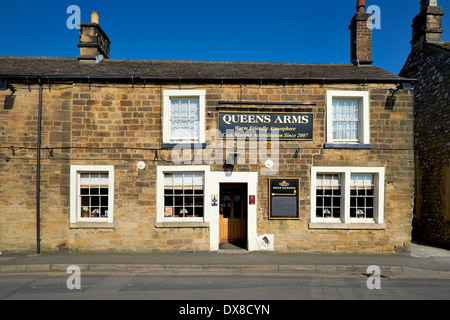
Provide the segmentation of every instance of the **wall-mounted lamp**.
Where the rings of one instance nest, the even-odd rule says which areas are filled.
[[[16,89],[10,84],[6,82],[0,82],[0,91],[4,91],[8,89],[12,90],[11,91],[11,94],[5,97],[4,105],[4,109],[12,109],[14,104],[15,99],[15,95],[14,94],[16,91]]]
[[[393,98],[396,93],[400,90],[402,89],[405,90],[411,90],[412,86],[410,82],[401,82],[401,83],[397,85],[396,89],[394,89],[390,88],[389,90],[391,94],[391,98]]]
[[[398,88],[394,89],[390,88],[389,91],[391,94],[390,98],[393,98],[396,93],[401,89],[397,87]]]
[[[231,176],[232,172],[233,172],[236,161],[236,159],[239,155],[240,154],[235,147],[227,156],[226,161],[223,166],[224,171],[227,176]]]
[[[230,158],[234,158],[234,159],[238,157],[240,154],[236,148],[234,150],[230,151],[229,155],[227,156]]]
[[[16,89],[10,84],[6,82],[1,81],[0,84],[0,91],[4,91],[8,89],[10,89],[12,93],[12,96],[16,91]]]

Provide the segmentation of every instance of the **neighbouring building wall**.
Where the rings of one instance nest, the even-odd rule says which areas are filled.
[[[449,192],[446,186],[449,182],[450,151],[449,141],[450,129],[450,84],[448,80],[450,75],[450,50],[449,46],[428,43],[418,50],[413,51],[409,57],[400,75],[417,78],[415,90],[415,126],[416,176],[417,182],[415,214],[413,222],[413,239],[424,241],[446,246],[450,246],[450,208],[448,204]]]
[[[415,139],[416,192],[415,211],[413,222],[413,239],[443,246],[450,247],[450,231],[449,178],[450,146],[449,142],[450,118],[450,84],[448,80],[450,75],[450,42],[441,40],[443,12],[443,8],[438,6],[437,0],[421,0],[421,8],[419,14],[414,18],[412,28],[412,50],[400,74],[402,76],[417,78],[414,94],[415,102],[415,125],[414,129]]]

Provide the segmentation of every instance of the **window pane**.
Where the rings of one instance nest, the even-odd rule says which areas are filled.
[[[99,177],[100,185],[100,186],[104,187],[108,187],[109,181],[108,174],[106,173],[100,173]]]
[[[171,99],[171,119],[179,119],[180,111],[180,99]]]
[[[179,120],[172,120],[171,123],[171,137],[179,137],[181,136],[180,129],[181,131],[180,122]]]
[[[341,210],[341,178],[340,174],[318,174],[316,178],[316,216],[322,218],[340,218]]]
[[[84,173],[80,174],[80,185],[83,186],[89,186],[90,184],[90,175],[87,173]]]
[[[193,181],[195,186],[203,186],[203,174],[201,173],[194,173],[193,178],[194,180]]]
[[[108,208],[106,207],[102,207],[100,210],[100,217],[102,217],[107,218],[108,216]]]
[[[195,206],[198,207],[203,207],[203,196],[197,196],[193,199],[195,199],[194,202]]]
[[[173,206],[174,202],[173,204],[173,197],[171,196],[165,196],[164,199],[164,204],[166,207],[169,206]]]
[[[96,174],[90,174],[90,183],[91,187],[95,187],[96,186],[98,187],[100,184],[100,174],[94,173]]]
[[[91,197],[85,196],[87,197],[82,196],[84,197],[81,197],[81,205],[84,206],[88,207],[90,204],[89,198]]]
[[[184,201],[183,200],[183,196],[176,196],[174,197],[175,201],[175,206],[183,206]]]
[[[199,120],[199,100],[197,99],[189,99],[189,119],[195,120]]]
[[[192,196],[185,196],[185,201],[184,205],[188,207],[190,207],[194,206],[194,197]]]
[[[100,197],[96,196],[91,196],[90,199],[91,203],[89,204],[92,206],[98,207],[100,203]]]
[[[169,187],[173,186],[173,175],[171,174],[164,174],[164,186],[171,186]]]
[[[108,198],[107,196],[103,196],[102,198],[101,196],[101,203],[100,201],[101,206],[106,207],[108,206]]]
[[[188,138],[190,137],[189,129],[188,125],[189,121],[183,120],[181,121],[180,122],[180,133],[179,137]]]
[[[183,177],[184,181],[184,185],[185,187],[187,186],[192,187],[193,183],[193,174],[184,174]]]
[[[183,185],[183,174],[181,173],[177,173],[173,174],[173,186],[178,189],[179,188]]]
[[[180,112],[178,116],[181,119],[188,119],[189,117],[189,100],[187,99],[180,99]]]
[[[350,190],[351,188],[350,201],[350,217],[355,218],[373,218],[374,206],[374,174],[351,174],[351,182]]]
[[[195,121],[189,121],[188,127],[189,133],[189,137],[191,137],[195,138],[197,135],[195,123]]]
[[[197,217],[203,217],[203,207],[195,207],[194,210],[194,216]]]
[[[100,212],[99,207],[92,207],[91,216],[92,218],[96,218],[100,217]]]

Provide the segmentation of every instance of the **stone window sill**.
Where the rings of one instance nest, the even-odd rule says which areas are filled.
[[[193,143],[182,142],[178,143],[162,143],[161,145],[161,149],[172,149],[176,147],[184,149],[196,149],[194,148],[201,149],[205,149],[206,147],[206,143]]]
[[[155,223],[155,228],[209,228],[209,222],[159,222]]]
[[[113,229],[115,228],[114,223],[98,222],[77,222],[75,223],[70,223],[70,229]]]
[[[309,229],[332,229],[355,230],[382,230],[386,229],[386,225],[384,224],[370,223],[335,223],[317,222],[315,223],[309,223]]]
[[[337,143],[325,143],[325,149],[371,149],[371,144],[355,144]]]

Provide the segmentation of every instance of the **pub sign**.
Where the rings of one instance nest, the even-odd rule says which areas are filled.
[[[222,134],[222,138],[246,138],[244,139],[259,138],[270,139],[276,137],[280,140],[313,140],[313,113],[219,113],[219,130]],[[275,129],[278,129],[278,133],[271,132]]]

